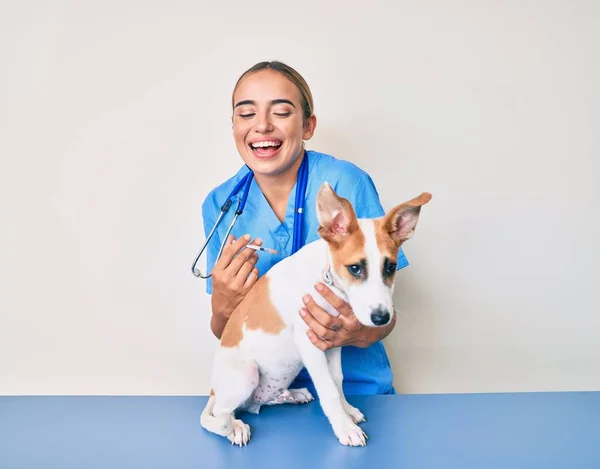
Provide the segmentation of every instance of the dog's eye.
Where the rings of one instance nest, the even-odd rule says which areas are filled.
[[[384,268],[385,274],[390,276],[394,274],[396,270],[397,264],[395,263],[390,263],[392,262],[386,264]]]
[[[353,265],[348,266],[348,269],[351,274],[356,277],[358,277],[361,275],[362,269],[360,265],[355,264]]]

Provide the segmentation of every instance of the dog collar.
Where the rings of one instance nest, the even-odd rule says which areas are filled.
[[[332,286],[333,284],[333,279],[330,271],[329,268],[325,268],[322,273],[322,278],[324,282],[327,286]]]
[[[322,279],[325,284],[329,287],[331,288],[335,288],[340,291],[340,292],[345,294],[345,293],[342,287],[337,283],[335,281],[330,269],[330,266],[328,266],[323,269],[322,274]]]

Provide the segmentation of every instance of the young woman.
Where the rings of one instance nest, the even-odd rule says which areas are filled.
[[[374,183],[369,175],[352,163],[305,148],[304,142],[312,137],[317,123],[313,110],[313,99],[307,83],[294,69],[280,62],[262,62],[253,66],[240,77],[234,89],[232,99],[233,116],[232,121],[235,144],[244,164],[235,175],[212,190],[202,205],[205,235],[211,231],[220,213],[221,207],[236,184],[251,171],[254,175],[248,190],[246,204],[233,229],[218,261],[217,256],[233,217],[238,200],[244,192],[245,184],[239,189],[227,215],[223,217],[207,248],[207,269],[213,276],[207,280],[207,291],[211,296],[212,310],[211,327],[215,336],[219,338],[231,313],[254,283],[275,264],[305,244],[318,238],[315,199],[322,182],[328,181],[337,193],[352,203],[358,217],[378,217],[384,214]],[[379,394],[394,393],[391,368],[381,340],[393,330],[396,318],[385,328],[368,328],[358,323],[348,304],[336,297],[323,283],[314,286],[341,314],[336,319],[314,303],[310,292],[302,299],[304,306],[298,312],[309,326],[309,338],[322,351],[335,346],[342,346],[343,387],[346,394]],[[306,170],[306,185],[300,197],[305,201],[300,225],[301,233],[294,247],[294,222],[298,174]],[[302,370],[291,388],[307,387],[314,393],[314,387],[306,370]],[[250,242],[276,250],[278,255],[243,248]],[[398,270],[409,264],[401,249],[398,256]]]

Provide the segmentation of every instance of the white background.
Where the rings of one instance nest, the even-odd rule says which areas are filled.
[[[210,332],[208,303],[203,281],[192,276],[189,267],[204,239],[200,207],[206,192],[235,172],[241,163],[231,137],[230,102],[233,85],[244,70],[259,60],[280,59],[300,70],[313,90],[319,125],[309,147],[356,163],[373,176],[385,209],[427,190],[434,196],[423,211],[415,238],[404,247],[411,265],[398,275],[397,305],[401,316],[387,343],[399,393],[481,392],[600,389],[600,229],[598,204],[600,97],[599,2],[495,1],[356,2],[300,1],[157,2],[122,0],[107,2],[1,2],[0,7],[0,394],[206,394],[215,340]]]

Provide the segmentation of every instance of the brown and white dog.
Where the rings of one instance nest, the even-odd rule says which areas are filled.
[[[365,420],[363,414],[347,402],[342,389],[341,349],[337,347],[323,352],[311,343],[306,333],[308,327],[298,313],[302,296],[310,290],[316,282],[324,280],[335,293],[349,303],[358,320],[366,326],[384,326],[391,321],[393,312],[392,298],[398,250],[403,243],[413,236],[422,205],[431,200],[431,194],[425,193],[392,209],[383,217],[376,219],[358,219],[349,201],[338,196],[328,183],[324,183],[318,193],[316,205],[320,239],[307,245],[274,266],[258,280],[232,314],[225,327],[214,360],[210,396],[201,416],[201,425],[208,431],[227,437],[233,444],[246,445],[251,435],[249,426],[234,416],[237,409],[257,413],[262,405],[309,402],[314,398],[307,389],[287,389],[304,365],[307,369],[317,391],[321,406],[341,445],[365,446],[366,435],[357,424]],[[317,295],[314,301],[334,316],[339,315],[326,300]]]

